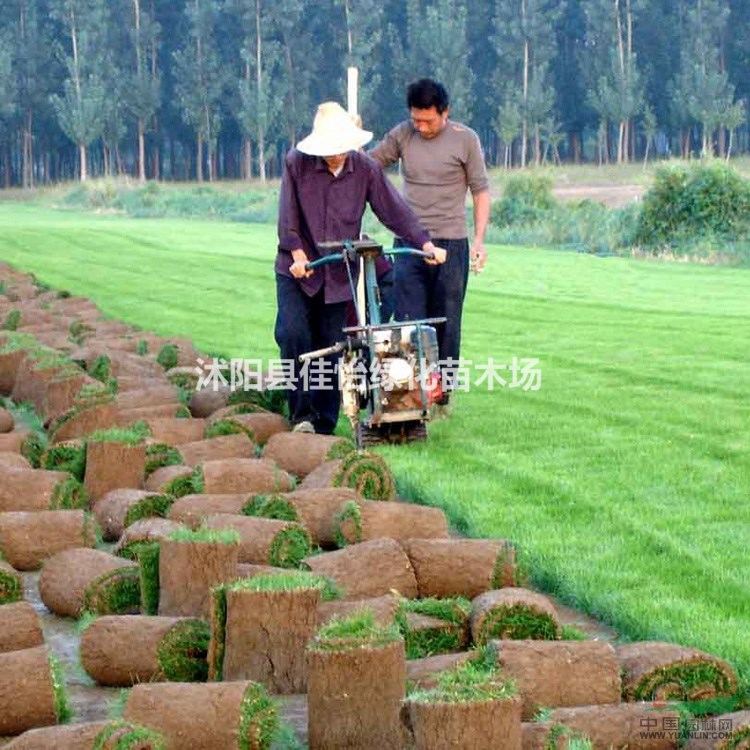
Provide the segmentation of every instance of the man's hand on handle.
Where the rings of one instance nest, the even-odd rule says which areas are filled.
[[[481,273],[483,270],[486,262],[487,256],[483,242],[476,239],[475,240],[470,250],[470,266],[472,271],[476,273]]]
[[[298,249],[291,252],[293,263],[289,268],[290,272],[294,278],[299,279],[308,278],[313,275],[314,271],[306,268],[307,263],[309,262],[305,252],[301,249]]]
[[[433,254],[434,258],[425,258],[425,262],[430,265],[439,265],[445,263],[447,255],[446,249],[435,246],[430,240],[422,246],[422,250]]]

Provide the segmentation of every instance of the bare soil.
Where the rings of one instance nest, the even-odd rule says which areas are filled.
[[[609,184],[605,185],[591,184],[569,186],[558,186],[553,189],[553,194],[556,199],[563,201],[579,201],[587,199],[600,202],[609,208],[620,208],[634,201],[639,201],[647,189],[644,185],[629,184]]]

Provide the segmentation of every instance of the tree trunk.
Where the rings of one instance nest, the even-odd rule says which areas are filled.
[[[722,159],[725,155],[726,141],[726,131],[724,127],[720,126],[718,130],[718,154]]]
[[[22,152],[23,156],[22,173],[22,184],[24,189],[29,189],[33,187],[34,181],[34,173],[33,166],[34,162],[33,147],[33,113],[31,108],[29,108],[24,119],[23,138],[23,145]]]
[[[79,144],[80,168],[80,180],[83,182],[87,180],[87,150],[85,144]]]
[[[137,122],[138,136],[138,179],[142,184],[146,181],[145,143],[145,123],[140,117]]]
[[[260,0],[256,0],[256,71],[257,121],[258,121],[257,130],[259,173],[261,183],[265,184],[266,180],[265,147],[265,139],[264,126],[262,114],[263,90],[262,57],[262,44],[261,25]]]
[[[198,182],[203,182],[203,138],[201,133],[198,133],[197,138],[197,150],[196,173],[196,178]]]
[[[243,140],[243,180],[252,180],[252,144],[249,138],[245,137]]]

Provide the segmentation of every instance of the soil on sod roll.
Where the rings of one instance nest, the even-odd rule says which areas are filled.
[[[23,427],[8,433],[0,434],[0,450],[4,453],[12,453],[21,455],[22,453],[24,442],[31,434],[28,429]]]
[[[301,478],[305,477],[324,462],[339,459],[354,450],[354,446],[349,439],[331,435],[323,435],[304,433],[281,432],[269,437],[264,449],[263,457],[272,460],[282,469]]]
[[[217,585],[229,583],[236,579],[239,543],[235,541],[203,541],[196,531],[195,536],[185,533],[185,542],[169,538],[161,542],[159,552],[159,615],[209,618],[211,606],[211,589]]]
[[[391,471],[381,456],[363,451],[355,451],[350,453],[343,459],[323,463],[305,477],[299,488],[303,490],[330,487],[347,487],[356,491],[363,497],[371,500],[388,501],[393,500],[396,495],[395,480]]]
[[[21,600],[23,596],[23,586],[21,578],[17,571],[8,563],[0,559],[0,605],[4,605],[13,602]]]
[[[414,538],[429,539],[448,539],[448,523],[445,514],[441,509],[407,503],[387,502],[366,500],[359,503],[351,502],[342,507],[337,518],[336,541],[341,546],[379,538],[406,539]]]
[[[432,597],[442,598],[454,596],[461,596],[471,599],[484,592],[502,587],[515,585],[515,550],[509,542],[499,539],[462,539],[434,540],[410,539],[400,541],[412,565],[419,585],[419,596],[423,598]]]
[[[193,470],[190,466],[176,465],[171,465],[160,468],[156,470],[146,479],[145,487],[149,492],[153,492],[172,495],[174,497],[181,497],[194,492],[192,481],[193,474]]]
[[[236,531],[239,535],[238,562],[245,563],[270,565],[285,568],[296,568],[304,558],[310,554],[312,549],[310,537],[299,523],[260,518],[253,518],[241,515],[219,514],[206,519],[205,526],[210,529],[228,529]]]
[[[267,565],[260,565],[244,563],[238,563],[237,570],[237,580],[251,578],[263,575],[285,574],[289,572],[288,569]]]
[[[17,468],[28,469],[32,468],[30,463],[24,456],[19,453],[7,451],[0,451],[0,470],[5,469],[10,469]],[[19,451],[20,449],[20,442],[19,444]]]
[[[156,385],[139,390],[119,394],[117,398],[118,408],[122,411],[164,406],[176,407],[180,405],[177,389],[169,383],[161,386]]]
[[[0,469],[0,512],[21,511],[34,511],[82,508],[86,503],[86,494],[81,484],[66,472],[51,471],[40,469]]]
[[[504,675],[514,680],[523,701],[522,714],[524,720],[529,720],[535,716],[540,708],[549,708],[616,703],[620,702],[621,682],[619,662],[611,644],[600,641],[523,641],[500,640],[491,642],[492,649],[497,657],[497,663]]]
[[[253,494],[273,492],[289,492],[292,488],[292,480],[290,475],[281,469],[274,463],[265,459],[248,459],[237,458],[213,461],[208,461],[199,467],[200,485],[193,491],[209,494],[236,494],[240,493]]]
[[[18,650],[33,648],[45,644],[39,616],[31,604],[23,601],[13,603],[3,604],[0,608],[0,654]]]
[[[163,750],[164,744],[162,737],[156,732],[143,726],[119,720],[91,722],[35,729],[26,732],[5,746],[6,750],[90,750]]]
[[[28,349],[16,349],[11,351],[4,351],[0,352],[0,394],[6,396],[10,396],[14,388],[16,380],[16,375],[20,364],[27,355]]]
[[[110,491],[121,488],[132,488],[139,489],[144,486],[146,455],[146,448],[144,444],[132,445],[121,442],[102,442],[89,440],[87,446],[86,467],[84,485],[91,499],[96,501],[102,498]]]
[[[395,594],[389,593],[378,597],[339,601],[338,600],[321,602],[318,608],[318,621],[320,625],[326,624],[335,618],[342,619],[364,610],[372,612],[375,621],[378,625],[387,626],[395,624],[400,601],[400,597]]]
[[[360,615],[348,619],[332,621],[321,629],[308,648],[307,657],[308,679],[308,733],[310,750],[349,750],[355,748],[400,748],[405,746],[406,733],[400,719],[401,705],[405,695],[406,665],[403,642],[395,629],[378,627],[371,615],[367,621]],[[358,620],[367,624],[364,630],[350,624]]]
[[[132,562],[99,550],[87,549],[74,549],[61,552],[46,561],[39,579],[39,590],[43,602],[54,614],[77,618],[86,610],[98,614],[117,614],[138,613],[140,609],[140,590],[137,565]]]
[[[100,686],[129,687],[139,682],[169,681],[182,682],[205,681],[208,673],[207,654],[210,632],[208,624],[199,619],[162,617],[126,616],[109,616],[99,618],[90,624],[83,633],[80,645],[80,659],[85,670]]]
[[[203,439],[206,426],[206,421],[202,419],[165,417],[149,418],[145,420],[150,428],[153,439],[158,442],[174,446],[198,441]]]
[[[394,590],[407,598],[417,597],[417,582],[411,565],[408,558],[398,543],[390,539],[380,539],[351,546],[338,551],[325,553],[308,557],[303,561],[305,566],[315,573],[333,579],[345,599],[357,599],[380,596]]]
[[[750,710],[745,710],[720,715],[707,719],[699,720],[697,732],[692,733],[684,746],[685,750],[746,750],[750,745]],[[720,739],[710,737],[713,732],[710,727],[724,728],[724,737]],[[708,737],[701,736],[701,730],[705,726],[704,732]]]
[[[125,708],[124,719],[150,726],[164,735],[166,748],[177,750],[183,748],[194,750],[226,750],[231,747],[246,750],[268,750],[277,725],[276,707],[260,684],[250,682],[236,682],[196,684],[172,683],[138,684],[132,689]]]
[[[226,406],[231,392],[229,385],[215,389],[204,389],[197,392],[192,395],[189,403],[189,409],[194,418],[208,418],[218,410]]]
[[[47,650],[44,646],[0,654],[0,737],[17,735],[31,728],[53,725],[57,722],[56,699],[52,671]]]
[[[616,651],[622,671],[622,698],[629,701],[674,700],[695,701],[734,695],[737,688],[737,678],[732,666],[719,658],[696,649],[663,642],[654,641],[633,643],[618,646]]]
[[[119,539],[126,528],[141,518],[152,517],[165,517],[173,501],[170,496],[163,494],[134,489],[117,489],[109,492],[93,506],[93,513],[102,530],[103,540],[108,541],[115,541]]]
[[[137,521],[125,529],[114,549],[116,555],[130,559],[136,559],[135,551],[140,544],[156,542],[166,539],[175,532],[186,530],[186,526],[176,521],[160,518],[145,518]]]
[[[255,458],[255,445],[245,433],[225,435],[183,444],[178,449],[184,465],[195,467],[208,461],[237,458]]]
[[[465,664],[478,658],[477,651],[465,651],[456,653],[436,655],[419,659],[415,659],[407,661],[407,681],[415,688],[427,690],[435,688],[438,684],[438,676],[444,672]]]
[[[234,428],[246,432],[256,445],[264,445],[273,435],[289,431],[290,427],[288,422],[282,415],[269,412],[256,412],[240,414],[226,415],[218,419],[214,416],[209,421],[210,429],[225,429],[230,430]]]
[[[278,589],[272,590],[267,589],[268,577],[258,577],[231,584],[214,591],[211,621],[210,675],[212,679],[226,681],[253,680],[262,684],[272,693],[285,694],[305,693],[307,686],[305,651],[317,628],[317,609],[321,599],[320,587],[316,586],[312,577],[306,589],[303,584],[283,590],[281,582]],[[278,581],[284,581],[282,577],[273,577]]]
[[[236,515],[240,514],[247,500],[247,494],[190,494],[177,499],[170,508],[167,517],[172,520],[180,522],[193,529],[197,529],[207,517],[218,514],[229,514]]]
[[[8,433],[12,431],[14,427],[14,420],[12,415],[7,409],[0,407],[0,433]]]
[[[47,558],[63,550],[95,546],[96,542],[95,522],[91,515],[81,510],[63,510],[56,511],[16,512],[0,513],[0,551],[5,559],[16,569],[24,571],[37,570]]]
[[[114,403],[101,403],[85,407],[75,407],[64,414],[57,417],[51,424],[49,429],[50,441],[54,443],[63,442],[88,435],[98,430],[109,428],[118,423],[118,409]]]
[[[302,490],[272,495],[257,495],[248,500],[242,511],[245,515],[298,521],[306,528],[313,542],[324,548],[335,548],[336,542],[337,518],[345,504],[350,503],[359,504],[363,499],[353,490],[346,488],[324,488],[322,489]]]
[[[626,747],[630,750],[675,750],[679,745],[679,711],[675,708],[654,706],[652,702],[646,703],[629,703],[553,709],[548,719],[553,725],[562,725],[577,734],[582,735],[590,739],[595,750]],[[654,728],[658,731],[644,731],[644,727]]]

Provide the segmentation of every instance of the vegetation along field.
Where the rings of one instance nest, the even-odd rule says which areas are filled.
[[[465,315],[465,356],[473,362],[472,381],[489,359],[508,366],[513,358],[539,358],[543,385],[537,392],[483,384],[460,394],[452,417],[433,424],[428,444],[385,449],[406,495],[445,508],[459,528],[473,534],[513,538],[537,584],[613,624],[628,638],[665,638],[713,651],[733,661],[750,679],[750,586],[746,572],[750,533],[750,367],[750,272],[747,268],[644,260],[492,244],[486,273],[472,278]],[[172,218],[142,220],[109,213],[99,215],[13,202],[0,204],[0,259],[34,272],[47,284],[94,298],[105,312],[164,334],[192,336],[199,348],[232,356],[269,358],[276,355],[272,332],[275,302],[272,269],[274,225]]]

